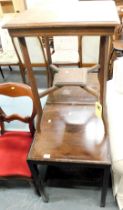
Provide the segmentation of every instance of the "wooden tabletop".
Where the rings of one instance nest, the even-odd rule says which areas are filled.
[[[30,160],[39,161],[43,163],[50,162],[83,163],[100,164],[110,164],[109,142],[108,138],[103,138],[104,130],[104,125],[102,119],[97,117],[95,113],[95,106],[96,98],[90,94],[84,91],[79,87],[64,87],[51,94],[45,107],[43,111],[43,114],[41,122],[41,132],[36,132],[33,143],[30,150],[28,158]],[[99,88],[99,84],[96,73],[89,73],[87,83],[91,87],[93,87],[98,93]]]
[[[17,29],[26,28],[30,28],[30,27],[34,28],[43,27],[41,28],[61,27],[61,26],[65,27],[76,26],[74,27],[83,26],[106,26],[114,26],[119,23],[119,20],[116,8],[114,1],[108,1],[79,1],[70,5],[68,4],[59,3],[51,6],[43,6],[43,4],[41,8],[33,8],[16,15],[16,17],[7,24],[6,23],[5,27],[10,29],[19,28]]]
[[[44,114],[43,115],[41,125],[41,133],[36,133],[28,158],[30,160],[45,162],[62,162],[83,163],[110,164],[110,155],[109,150],[108,139],[103,139],[103,135],[100,134],[103,133],[103,127],[101,119],[96,117],[95,112],[95,106],[67,105],[47,104],[44,110]]]

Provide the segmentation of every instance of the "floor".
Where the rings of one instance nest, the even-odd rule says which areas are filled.
[[[99,204],[100,196],[100,192],[98,188],[93,187],[91,188],[83,187],[80,189],[61,188],[61,187],[55,188],[57,187],[48,187],[46,190],[48,193],[50,197],[49,203],[43,203],[41,198],[36,195],[32,187],[31,187],[25,183],[26,184],[24,184],[20,186],[16,185],[16,187],[14,184],[3,186],[0,185],[0,209],[3,210],[41,210],[39,209],[46,210],[65,210],[69,209],[73,210],[77,209],[78,210],[99,210],[100,208]],[[107,196],[107,201],[106,205],[105,210],[116,210],[118,209],[112,195],[111,189],[109,189]]]
[[[16,82],[22,82],[22,81],[18,67],[14,67],[16,66],[12,67],[13,69],[13,71],[10,71],[9,68],[6,67],[2,67],[2,68],[5,78],[3,79],[0,73],[0,83],[3,82],[11,82],[9,81]],[[42,69],[38,68],[34,68],[34,70],[36,78],[38,88],[46,88],[47,86],[47,81],[45,72],[43,68]]]
[[[74,169],[70,168],[71,174],[69,174],[68,169],[64,168],[60,169],[56,168],[48,173],[51,175],[47,177],[47,183],[48,187],[46,187],[46,191],[49,196],[49,203],[43,203],[41,198],[36,195],[33,185],[23,181],[17,181],[13,180],[8,182],[9,181],[0,181],[0,210],[20,210],[24,209],[29,210],[40,210],[38,209],[47,210],[65,210],[69,209],[74,210],[72,209],[83,210],[96,210],[100,209],[99,203],[100,201],[100,187],[95,184],[100,178],[101,171],[97,171],[91,170],[86,171],[82,170],[78,177],[78,172],[74,171]],[[0,74],[0,83],[3,82],[15,81],[21,82],[21,78],[18,69],[14,67],[12,72],[5,68],[3,69],[5,77],[4,81]],[[112,193],[111,182],[108,191],[106,205],[105,210],[117,210],[118,208],[113,196]],[[46,88],[47,84],[46,75],[40,73],[43,71],[39,69],[35,69],[35,73],[37,84],[39,88]],[[93,184],[86,184],[86,178],[93,181]],[[67,179],[63,179],[66,175]]]

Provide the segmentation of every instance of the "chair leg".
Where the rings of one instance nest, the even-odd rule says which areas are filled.
[[[24,68],[23,64],[19,64],[20,71],[22,79],[23,82],[26,83],[25,70],[25,66]]]
[[[3,80],[5,78],[1,67],[0,66],[0,70]]]
[[[12,70],[12,68],[9,64],[9,68],[11,72]]]

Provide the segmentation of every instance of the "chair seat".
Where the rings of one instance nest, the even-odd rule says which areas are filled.
[[[65,64],[74,63],[72,64],[79,62],[79,55],[77,51],[69,50],[58,50],[52,54],[52,63],[59,64]]]
[[[14,131],[10,131],[12,132],[6,132],[1,136],[0,137],[0,176],[18,176],[31,177],[31,173],[27,163],[26,161],[28,152],[31,144],[32,142],[32,137],[30,133],[31,132]]]
[[[0,52],[0,65],[3,65],[1,64],[5,65],[9,64],[8,65],[14,64],[18,64],[18,62],[19,62],[17,57],[16,54],[9,52]]]

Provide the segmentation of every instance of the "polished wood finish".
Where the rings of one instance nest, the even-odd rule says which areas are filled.
[[[10,83],[1,83],[0,86],[0,93],[1,95],[5,95],[11,97],[15,97],[26,96],[30,97],[33,102],[33,96],[32,93],[30,86],[29,86],[25,84],[9,82]],[[32,127],[32,122],[36,114],[36,110],[34,104],[35,103],[33,103],[33,107],[31,116],[27,116],[23,117],[24,116],[19,115],[16,113],[10,114],[12,115],[8,115],[5,113],[4,112],[0,106],[1,111],[0,109],[0,121],[3,122],[9,122],[15,120],[19,120],[23,122],[28,123],[32,133],[34,133],[34,130],[31,129],[34,129],[33,125]],[[1,132],[3,133],[4,131],[2,130]],[[3,129],[3,126],[2,127]]]
[[[6,83],[1,83],[0,86],[0,93],[1,95],[5,95],[13,97],[25,96],[29,96],[33,101],[33,97],[32,92],[30,86],[26,85],[27,84],[17,83],[10,82]]]
[[[18,83],[8,82],[10,83],[4,83],[0,84],[0,94],[2,95],[11,96],[9,97],[14,97],[27,96],[31,98],[33,102],[33,97],[32,92],[30,86],[24,84]],[[33,119],[36,114],[36,111],[34,106],[33,104],[33,109],[31,119],[29,117],[25,117],[25,118],[16,114],[8,116],[4,116],[4,121],[10,122],[8,121],[15,120],[17,117],[17,119],[26,123],[30,121],[30,119],[31,121],[33,116]]]
[[[96,137],[91,136],[92,138],[90,144],[90,137],[89,133],[92,132],[91,125],[89,128],[89,123],[95,124],[98,120],[95,114],[95,106],[67,105],[50,104],[46,105],[44,113],[42,117],[41,128],[41,134],[36,132],[35,137],[35,141],[30,151],[28,158],[32,160],[39,160],[45,162],[49,161],[60,162],[76,162],[87,163],[85,162],[100,164],[110,164],[110,159],[108,141],[103,139],[98,143],[95,138]],[[51,156],[47,159],[44,155],[48,154]]]
[[[99,80],[99,97],[100,102],[103,106],[103,112],[102,117],[105,128],[106,128],[106,117],[105,98],[108,61],[110,36],[113,35],[115,26],[120,23],[114,1],[82,1],[74,3],[69,9],[66,5],[50,8],[40,8],[29,10],[17,15],[15,18],[5,25],[5,28],[8,28],[11,36],[14,37],[18,37],[20,42],[25,59],[25,63],[27,67],[29,80],[31,85],[38,116],[37,130],[35,134],[34,140],[28,157],[28,161],[30,168],[32,171],[35,183],[40,179],[36,172],[38,164],[74,164],[79,164],[82,166],[89,163],[91,166],[104,168],[104,171],[101,200],[101,206],[105,205],[106,194],[108,183],[108,175],[110,171],[110,159],[108,149],[108,143],[107,130],[105,129],[105,134],[103,140],[100,139],[100,143],[96,143],[95,139],[89,140],[86,131],[88,122],[96,119],[94,113],[94,106],[90,106],[95,102],[95,95],[90,99],[90,93],[84,93],[81,88],[77,87],[67,87],[67,91],[63,88],[54,92],[51,91],[50,104],[47,104],[42,117],[41,124],[40,123],[42,112],[39,97],[40,99],[36,85],[24,39],[25,36],[45,36],[48,40],[48,37],[60,35],[72,35],[76,36],[89,35],[91,36],[96,35],[101,36],[100,47],[100,56],[99,61],[100,67],[98,76]],[[82,116],[82,120],[85,119],[84,123],[76,124],[76,121],[70,124],[66,117],[70,110],[78,112],[79,116],[76,120],[81,119],[80,112]],[[51,64],[51,60],[49,50],[49,45],[47,40],[47,45],[48,64]],[[50,85],[52,79],[50,71],[48,72],[49,80]],[[69,103],[63,105],[68,96],[69,100]],[[46,198],[43,191],[40,187],[42,196]],[[65,93],[69,93],[69,88],[73,88],[69,95]],[[72,104],[79,101],[80,105]],[[86,105],[87,101],[91,103],[87,107]],[[81,97],[81,91],[83,92],[84,98]],[[85,104],[80,102],[86,100]],[[88,13],[88,8],[92,9]],[[74,98],[72,102],[72,93]],[[62,92],[64,90],[64,98]],[[78,100],[76,96],[80,96]],[[77,95],[76,92],[72,90],[77,90]],[[104,145],[106,146],[104,150]],[[53,104],[54,99],[55,103]]]
[[[93,103],[90,102],[91,94],[86,95],[90,104],[85,103],[79,99],[83,98],[83,93],[81,87],[70,87],[72,86],[59,89],[52,93],[52,87],[50,96],[46,105],[42,116],[41,127],[41,132],[36,132],[33,143],[30,150],[28,157],[28,162],[31,170],[35,175],[35,181],[39,179],[35,172],[34,168],[38,166],[38,164],[53,165],[63,165],[67,164],[70,168],[71,165],[84,167],[98,167],[104,169],[104,176],[102,173],[103,179],[101,197],[100,206],[105,206],[106,195],[107,191],[109,174],[110,174],[110,164],[111,166],[109,143],[108,136],[104,134],[99,139],[96,135],[100,126],[99,125],[100,123],[103,124],[103,120],[97,117],[95,113],[95,101],[93,96]],[[43,200],[47,203],[48,198],[43,188],[39,186]],[[59,102],[59,98],[62,98],[63,101]],[[56,97],[52,100],[54,94]],[[65,99],[68,95],[68,100]],[[93,130],[95,126],[95,131]],[[75,96],[73,93],[74,90]],[[71,95],[69,98],[69,94]],[[78,101],[76,100],[78,97]]]

